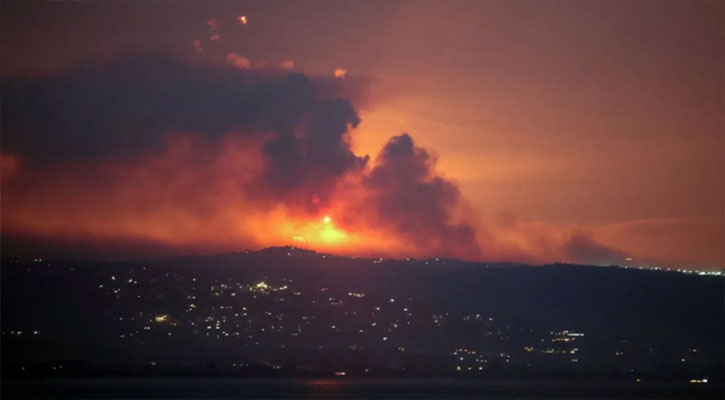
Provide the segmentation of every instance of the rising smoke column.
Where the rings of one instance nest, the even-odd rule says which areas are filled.
[[[363,185],[369,192],[367,202],[373,205],[374,213],[380,224],[391,227],[398,234],[408,242],[413,244],[421,252],[433,255],[446,255],[473,259],[479,256],[480,252],[476,239],[476,231],[470,223],[453,223],[453,212],[459,206],[460,192],[454,183],[435,174],[433,170],[435,159],[425,150],[415,146],[412,138],[407,134],[391,137],[377,158],[377,163],[363,180]]]

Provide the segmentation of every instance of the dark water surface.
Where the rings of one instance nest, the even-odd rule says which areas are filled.
[[[703,385],[660,383],[595,382],[535,381],[487,381],[440,379],[427,380],[421,379],[312,379],[308,380],[260,379],[191,379],[75,379],[20,381],[2,381],[2,398],[48,398],[71,399],[112,398],[175,398],[184,399],[217,398],[267,399],[274,398],[301,399],[367,399],[423,399],[501,399],[586,398],[609,399],[621,398],[644,399],[725,398],[723,385]]]

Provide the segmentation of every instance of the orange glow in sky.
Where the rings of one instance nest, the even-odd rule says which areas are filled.
[[[265,141],[276,135],[252,136],[224,125],[252,108],[232,94],[217,103],[212,101],[229,87],[223,83],[197,96],[177,97],[177,85],[160,88],[174,108],[200,98],[195,110],[185,109],[165,118],[177,125],[157,127],[154,112],[167,107],[153,102],[139,111],[129,143],[162,129],[164,139],[127,159],[102,156],[36,167],[11,145],[43,145],[47,140],[32,141],[30,134],[58,138],[55,126],[41,128],[45,115],[20,118],[17,126],[6,126],[9,116],[30,114],[29,96],[3,97],[2,230],[4,237],[16,235],[52,240],[149,243],[174,253],[220,251],[288,244],[346,254],[425,256],[457,246],[421,229],[420,221],[433,217],[450,225],[441,231],[473,236],[481,251],[457,250],[446,255],[476,259],[539,262],[573,260],[576,252],[586,252],[593,263],[603,254],[624,262],[630,259],[709,268],[725,267],[725,186],[723,182],[723,37],[723,2],[489,2],[359,2],[354,9],[331,2],[251,2],[242,11],[236,3],[119,2],[109,6],[99,2],[10,2],[2,8],[2,78],[37,84],[62,76],[55,88],[75,87],[86,78],[84,66],[121,60],[120,69],[136,66],[136,56],[151,54],[177,62],[159,64],[166,76],[187,64],[205,72],[180,87],[197,87],[218,74],[241,79],[278,79],[289,74],[305,74],[323,98],[348,99],[361,121],[344,131],[355,157],[371,156],[362,168],[313,168],[287,180],[293,184],[314,174],[337,173],[329,182],[313,179],[313,187],[254,196],[265,185],[257,180],[266,165]],[[400,183],[382,173],[376,187],[369,182],[379,154],[391,137],[406,132],[430,155],[422,167],[409,169],[409,177],[426,168],[420,181]],[[107,120],[130,122],[113,113],[123,96],[110,99],[102,121],[59,119],[72,137],[78,128],[103,126]],[[303,140],[316,125],[312,117],[283,133]],[[391,207],[385,193],[392,187],[411,207]],[[94,96],[62,100],[46,114],[54,114]],[[180,123],[201,115],[215,115],[220,109],[231,112],[197,125]],[[86,142],[103,147],[103,129],[88,133]],[[428,208],[414,200],[431,192],[442,189]],[[153,79],[145,79],[123,94],[142,92]],[[421,218],[395,219],[410,208]],[[394,163],[389,171],[401,171],[413,161]],[[57,147],[56,153],[72,152],[75,146]],[[324,150],[340,150],[339,142]],[[312,164],[326,156],[314,154]],[[14,128],[17,140],[7,140]],[[269,120],[285,120],[276,113]]]
[[[316,248],[339,249],[343,249],[349,246],[350,235],[333,225],[329,216],[325,216],[321,222],[313,220],[290,224],[285,230],[289,229],[292,233],[292,242],[297,245],[304,244]]]

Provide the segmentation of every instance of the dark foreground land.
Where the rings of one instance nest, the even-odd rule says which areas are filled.
[[[663,271],[564,265],[536,266],[472,263],[441,259],[419,260],[386,260],[336,257],[293,248],[277,248],[256,252],[138,262],[100,263],[14,257],[2,259],[2,396],[39,398],[144,397],[442,398],[623,398],[722,398],[725,373],[725,278]]]

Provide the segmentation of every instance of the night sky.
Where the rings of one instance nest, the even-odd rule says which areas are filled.
[[[392,257],[453,257],[472,260],[680,266],[715,268],[725,267],[725,106],[725,3],[716,1],[470,2],[309,1],[209,2],[1,2],[2,252],[33,255],[113,259],[231,251],[286,244],[339,254]]]

